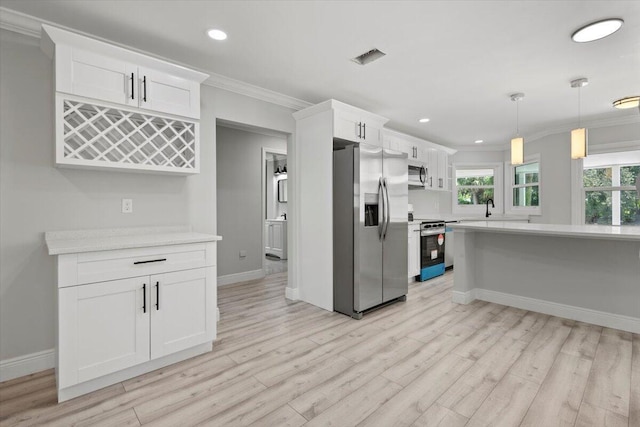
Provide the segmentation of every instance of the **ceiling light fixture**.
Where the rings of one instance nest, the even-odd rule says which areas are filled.
[[[587,129],[581,126],[581,88],[588,85],[588,78],[580,78],[575,80],[571,81],[571,88],[578,88],[578,117],[579,119],[578,128],[571,130],[571,159],[579,159],[587,157],[588,145],[588,136]]]
[[[481,139],[480,139],[473,141],[477,144],[479,144],[485,142]]]
[[[519,165],[524,163],[524,138],[519,136],[519,102],[525,97],[524,93],[517,93],[510,95],[511,101],[516,102],[516,137],[511,139],[511,165]]]
[[[625,109],[632,108],[640,106],[640,96],[629,96],[631,97],[627,97],[619,99],[613,102],[613,107],[614,107],[618,109]]]
[[[227,39],[227,35],[224,31],[217,29],[209,29],[207,33],[209,37],[215,40],[220,41]]]
[[[419,119],[419,122],[422,123],[426,123],[430,121],[430,119],[428,118],[423,118]]]
[[[574,42],[583,43],[598,40],[606,37],[614,33],[621,28],[624,22],[621,18],[610,18],[591,23],[580,28],[573,33],[571,37]]]

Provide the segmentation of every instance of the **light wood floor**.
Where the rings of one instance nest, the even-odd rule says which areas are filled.
[[[224,287],[219,290],[220,319],[218,339],[212,352],[61,404],[55,404],[55,380],[51,370],[0,384],[0,425],[149,425],[276,426],[464,426],[640,426],[640,336],[508,307],[478,301],[467,306],[451,303],[451,272],[442,277],[423,284],[411,285],[407,302],[388,306],[359,321],[284,298],[285,274],[270,276],[265,280]]]

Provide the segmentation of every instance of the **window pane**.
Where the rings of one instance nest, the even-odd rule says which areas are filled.
[[[609,166],[608,168],[600,168],[584,169],[583,174],[583,187],[593,187],[612,186],[612,170]]]
[[[461,189],[458,189],[458,205],[474,205],[485,204],[488,199],[493,199],[494,193],[494,189],[480,188],[465,188]]]
[[[494,185],[494,169],[456,169],[456,179],[458,185]]]
[[[513,188],[513,206],[520,206],[524,207],[529,206],[539,206],[539,186],[528,186],[530,187]]]
[[[635,225],[640,226],[640,198],[635,190],[631,191],[627,190],[628,191],[621,191],[620,215],[621,225]]]
[[[585,191],[585,224],[601,224],[612,225],[612,208],[611,191]]]
[[[625,166],[621,167],[621,173],[620,180],[622,186],[635,186],[636,179],[640,174],[640,165],[636,165],[632,166]]]
[[[524,164],[520,166],[516,166],[514,169],[514,183],[517,185],[523,184],[538,183],[539,177],[539,163],[530,163],[528,164]]]

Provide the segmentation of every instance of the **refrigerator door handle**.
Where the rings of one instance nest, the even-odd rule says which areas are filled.
[[[384,226],[386,219],[385,213],[386,205],[384,197],[384,193],[382,177],[380,176],[378,186],[378,193],[379,207],[380,207],[378,215],[378,226],[379,240],[383,239]]]
[[[382,181],[384,193],[384,210],[385,208],[384,217],[384,226],[382,236],[382,240],[385,240],[387,232],[390,221],[390,211],[388,191],[387,183],[387,179],[383,177]]]

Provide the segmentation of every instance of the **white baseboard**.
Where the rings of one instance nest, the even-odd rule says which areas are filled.
[[[53,349],[43,351],[0,361],[0,382],[2,382],[55,367],[55,350]]]
[[[473,290],[465,292],[455,291],[452,292],[452,300],[454,303],[463,304],[468,304],[475,300],[476,296],[475,289],[473,289]]]
[[[216,307],[216,321],[219,322],[220,320],[220,311],[218,307]]]
[[[286,287],[285,290],[285,298],[286,298],[293,301],[298,301],[299,299],[299,295],[298,288],[292,288]]]
[[[223,286],[233,284],[246,281],[261,279],[265,277],[263,269],[258,269],[260,270],[256,270],[238,273],[226,275],[217,277],[217,286]]]
[[[579,321],[601,326],[617,329],[634,333],[640,333],[640,318],[637,318],[568,305],[537,299],[478,288],[471,291],[475,293],[475,298],[485,301],[555,316]],[[456,298],[454,294],[454,303]]]

